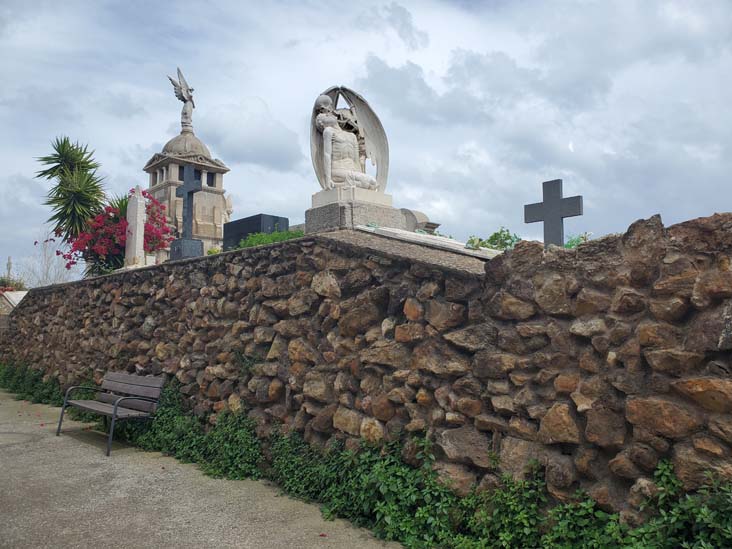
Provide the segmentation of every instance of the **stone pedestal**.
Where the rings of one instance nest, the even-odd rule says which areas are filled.
[[[392,196],[387,194],[371,190],[355,187],[334,187],[336,188],[321,191],[312,195],[312,208],[316,208],[336,203],[350,203],[355,202],[372,204],[387,207],[392,207]]]
[[[353,187],[335,187],[337,188],[321,191],[312,196],[312,208],[307,210],[305,214],[305,232],[309,234],[319,232],[342,229],[351,229],[359,225],[374,225],[402,229],[406,229],[406,220],[402,211],[392,207],[392,196],[375,191]]]
[[[170,260],[186,259],[189,258],[200,257],[204,255],[203,248],[203,243],[201,240],[193,239],[175,239],[170,246]]]

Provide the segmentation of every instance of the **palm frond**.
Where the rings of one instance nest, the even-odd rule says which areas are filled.
[[[94,174],[86,171],[76,170],[72,172],[64,171],[60,172],[58,176],[59,182],[49,191],[45,204],[52,207],[53,214],[47,221],[54,224],[53,231],[58,233],[67,241],[86,229],[88,221],[102,210],[105,198],[105,194],[100,181]]]
[[[58,178],[66,172],[71,173],[77,171],[94,173],[100,166],[93,158],[94,151],[89,151],[87,145],[82,145],[77,142],[73,143],[66,135],[55,139],[52,145],[53,153],[49,155],[36,158],[42,164],[49,167],[36,173],[36,177],[50,179]]]
[[[119,210],[119,215],[120,219],[125,219],[127,214],[127,208],[129,201],[129,195],[114,195],[109,201],[109,206]]]

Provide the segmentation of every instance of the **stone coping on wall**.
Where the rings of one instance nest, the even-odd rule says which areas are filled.
[[[245,256],[270,248],[274,249],[292,243],[327,241],[353,249],[361,249],[367,252],[377,253],[389,258],[409,261],[429,267],[434,267],[463,276],[484,276],[486,259],[471,257],[414,243],[403,242],[383,236],[349,230],[339,230],[333,232],[303,237],[275,243],[224,252],[208,256],[170,261],[161,264],[119,271],[95,277],[34,288],[29,291],[34,294],[52,291],[60,288],[107,279],[124,279],[141,272],[174,267],[180,265],[199,262],[217,262],[226,256],[241,255]]]

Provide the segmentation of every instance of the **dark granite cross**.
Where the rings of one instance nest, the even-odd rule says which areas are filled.
[[[183,198],[183,209],[182,213],[183,221],[183,228],[182,239],[193,239],[193,234],[192,230],[193,224],[193,201],[194,193],[202,190],[202,180],[195,180],[195,174],[194,167],[190,165],[184,165],[184,176],[183,185],[176,188],[176,197]]]
[[[583,211],[583,205],[582,196],[562,198],[562,179],[549,181],[543,182],[543,202],[525,205],[524,209],[525,223],[544,221],[544,245],[553,244],[564,247],[564,237],[563,218],[582,215]]]

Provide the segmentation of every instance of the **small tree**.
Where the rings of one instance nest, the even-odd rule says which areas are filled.
[[[65,268],[65,262],[57,252],[56,238],[50,234],[41,234],[34,244],[34,253],[31,257],[20,260],[19,271],[21,277],[29,287],[37,287],[66,282],[78,277],[78,274]]]

